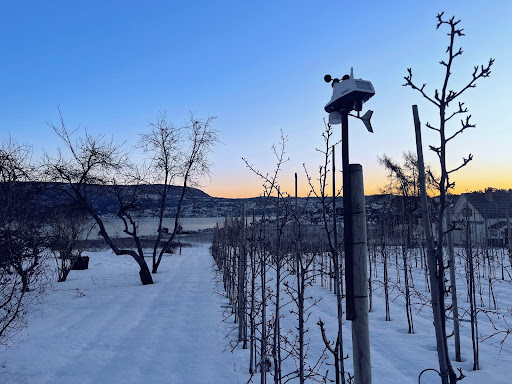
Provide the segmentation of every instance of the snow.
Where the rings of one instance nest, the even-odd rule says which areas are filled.
[[[207,246],[183,249],[182,256],[174,255],[163,260],[153,285],[145,286],[139,285],[137,264],[130,257],[116,256],[109,252],[89,253],[91,258],[89,271],[71,271],[67,282],[55,283],[45,302],[33,309],[29,316],[29,328],[17,344],[0,355],[0,384],[39,383],[178,383],[236,383],[236,375],[233,371],[233,358],[230,353],[222,353],[225,343],[220,298],[213,293],[210,268],[211,262]]]
[[[232,317],[223,323],[223,307],[227,300],[216,292],[217,287],[207,244],[183,249],[182,255],[166,256],[154,278],[155,284],[147,286],[140,285],[137,265],[130,257],[116,256],[109,252],[88,252],[91,267],[85,271],[72,271],[66,282],[52,284],[43,303],[33,304],[28,315],[28,327],[12,347],[0,353],[0,384],[42,383],[138,383],[245,383],[248,379],[249,351],[237,346],[232,353],[228,345],[237,334],[226,335],[234,326]],[[390,322],[386,322],[382,289],[374,282],[373,310],[369,315],[373,384],[418,383],[418,373],[427,368],[437,368],[437,354],[430,310],[426,307],[414,314],[415,334],[408,334],[403,298],[392,295]],[[455,368],[460,366],[466,376],[462,384],[491,383],[510,383],[512,375],[512,341],[507,340],[503,346],[491,339],[480,343],[480,371],[471,372],[472,355],[469,323],[462,323],[461,335],[463,363],[452,362]],[[322,299],[312,310],[309,322],[310,358],[317,356],[323,345],[317,323],[320,316],[325,323],[328,337],[333,340],[336,327],[336,304],[334,295],[317,282],[306,293]],[[509,281],[495,280],[495,292],[502,312],[512,305],[512,287]],[[344,349],[351,357],[345,361],[346,370],[352,373],[350,322],[344,321]],[[493,331],[485,316],[479,314],[479,333],[486,336]],[[426,372],[422,378],[421,384],[440,383],[436,372]],[[286,310],[283,328],[293,329],[296,319]],[[425,294],[423,276],[414,274],[416,290]],[[466,307],[464,286],[459,285],[460,305]],[[295,366],[290,360],[282,367],[289,372]],[[394,267],[389,269],[391,280],[395,279]],[[450,338],[450,352],[453,358],[453,338]],[[323,370],[333,371],[333,366],[323,366]],[[333,363],[330,356],[326,362]]]

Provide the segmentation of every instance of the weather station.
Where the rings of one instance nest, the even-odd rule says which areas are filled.
[[[375,93],[374,87],[370,81],[359,79],[355,79],[353,73],[353,67],[350,75],[343,76],[341,80],[337,78],[332,79],[330,75],[323,76],[325,81],[332,84],[333,92],[331,99],[324,108],[329,115],[329,124],[334,125],[341,123],[341,110],[349,112],[353,110],[357,111],[357,115],[351,115],[362,120],[369,132],[373,132],[370,122],[373,111],[370,110],[361,117],[359,115],[362,110],[363,104],[371,98]]]
[[[343,213],[344,230],[346,313],[346,319],[352,321],[352,337],[354,376],[354,384],[371,384],[371,367],[369,337],[368,308],[367,243],[366,215],[362,165],[349,163],[349,150],[348,117],[352,116],[362,121],[369,132],[374,133],[370,121],[373,111],[369,110],[361,116],[363,105],[376,93],[371,81],[354,78],[353,67],[349,75],[344,75],[341,80],[327,75],[323,78],[327,83],[331,83],[333,91],[331,99],[324,108],[329,115],[329,125],[341,124],[342,132]],[[350,113],[356,110],[356,114]]]

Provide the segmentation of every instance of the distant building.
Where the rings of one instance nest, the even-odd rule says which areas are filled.
[[[482,244],[486,242],[488,245],[501,246],[508,244],[508,229],[511,225],[506,222],[512,223],[512,191],[496,190],[490,188],[483,192],[477,192],[462,194],[456,203],[454,209],[453,219],[459,221],[462,228],[467,219],[468,212],[470,213],[469,220],[471,227],[472,237],[472,241]],[[465,232],[464,230],[455,231],[454,241],[459,244],[464,243]]]

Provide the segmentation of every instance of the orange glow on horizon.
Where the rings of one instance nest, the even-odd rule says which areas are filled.
[[[456,184],[451,193],[459,194],[476,191],[483,191],[487,188],[491,187],[504,190],[512,189],[512,176],[509,178],[505,178],[498,171],[481,175],[473,173],[465,177],[459,177],[455,179]],[[200,188],[212,197],[231,198],[248,198],[261,196],[263,192],[261,185],[250,183],[237,183],[229,185],[214,184]],[[371,195],[380,194],[382,190],[387,184],[387,180],[384,174],[365,177],[365,195]],[[300,183],[298,187],[299,197],[306,197],[310,189],[306,183]],[[290,183],[281,183],[281,190],[293,195],[294,191],[293,181]]]

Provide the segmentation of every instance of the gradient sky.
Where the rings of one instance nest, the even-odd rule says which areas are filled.
[[[300,194],[307,193],[302,163],[315,175],[322,158],[315,150],[322,147],[324,108],[333,91],[322,79],[326,72],[338,78],[354,67],[355,76],[372,81],[377,93],[363,108],[375,110],[372,120],[375,133],[369,134],[357,119],[350,122],[351,162],[363,164],[366,194],[375,193],[386,184],[386,173],[376,160],[384,153],[398,160],[404,151],[415,149],[411,104],[418,104],[422,122],[436,123],[436,110],[412,90],[401,86],[408,67],[413,67],[414,79],[420,84],[426,82],[428,93],[441,86],[443,68],[437,63],[444,58],[447,44],[446,30],[436,30],[436,14],[441,11],[461,19],[466,36],[458,40],[465,52],[455,63],[453,79],[454,88],[470,79],[473,66],[486,63],[490,57],[496,58],[491,77],[480,81],[476,89],[468,91],[463,98],[477,127],[464,133],[448,146],[449,167],[454,167],[471,152],[475,159],[464,169],[452,176],[458,193],[488,187],[512,188],[512,119],[510,114],[512,77],[512,1],[504,1],[344,1],[72,1],[3,1],[0,16],[0,132],[3,141],[10,135],[20,143],[32,145],[35,160],[44,150],[53,153],[60,143],[46,122],[57,121],[59,104],[68,125],[82,124],[92,132],[112,135],[115,141],[132,145],[162,110],[177,125],[183,123],[191,110],[197,117],[218,116],[215,125],[221,140],[210,159],[214,162],[212,180],[203,180],[202,189],[215,197],[254,197],[261,193],[261,180],[247,169],[241,158],[245,157],[263,172],[271,172],[275,165],[271,145],[279,142],[281,129],[288,137],[286,152],[290,159],[281,173],[280,184],[291,193],[294,171],[299,173]],[[437,144],[437,139],[432,132],[424,131],[424,144]],[[425,159],[436,168],[436,159],[429,152]]]

